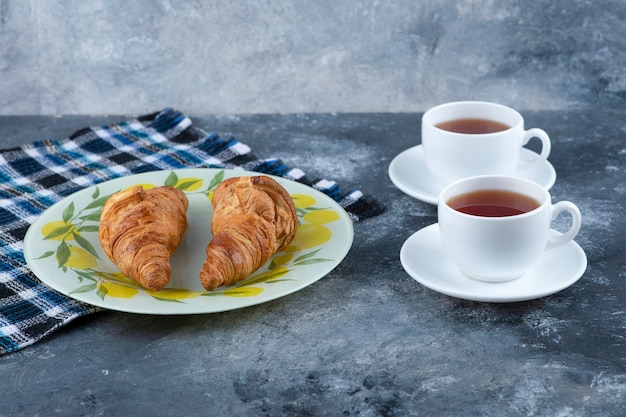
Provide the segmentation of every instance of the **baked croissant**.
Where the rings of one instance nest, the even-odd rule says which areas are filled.
[[[286,190],[272,178],[265,176],[239,177],[226,179],[215,189],[212,202],[214,210],[211,226],[213,236],[206,249],[207,258],[200,273],[201,282],[204,288],[209,291],[221,286],[237,282],[245,278],[268,261],[271,256],[285,248],[295,237],[298,221],[294,203]]]
[[[169,186],[163,186],[145,190],[140,185],[113,194],[106,202],[101,215],[99,231],[100,242],[106,254],[125,276],[135,281],[148,290],[160,291],[169,281],[171,272],[170,257],[178,246],[187,227],[186,213],[188,206],[187,196],[181,191]]]

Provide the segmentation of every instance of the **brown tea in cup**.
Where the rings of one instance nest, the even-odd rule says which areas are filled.
[[[487,189],[483,189],[457,195],[446,202],[448,206],[457,211],[470,215],[486,217],[500,217],[513,216],[529,212],[539,207],[540,203],[536,200],[523,194],[507,190]]]
[[[493,133],[507,130],[512,127],[500,122],[492,120],[480,118],[461,118],[442,122],[435,125],[437,127],[444,130],[456,133],[467,134],[482,134]]]

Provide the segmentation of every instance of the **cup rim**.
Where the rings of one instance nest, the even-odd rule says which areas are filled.
[[[502,104],[486,101],[463,100],[465,101],[455,101],[443,103],[430,108],[423,113],[422,120],[422,124],[430,127],[436,130],[453,136],[476,137],[484,137],[495,136],[508,133],[512,130],[521,126],[523,129],[523,116],[518,111],[511,107]],[[468,106],[487,106],[509,112],[516,119],[515,123],[510,125],[508,129],[496,132],[486,133],[460,133],[447,130],[437,127],[436,124],[449,120],[459,119],[464,117],[445,118],[438,121],[432,121],[430,120],[436,112],[441,111],[447,108],[455,107]],[[505,123],[501,120],[497,120],[491,117],[491,120],[501,123]],[[470,116],[466,118],[478,118],[475,116]],[[489,119],[487,116],[483,118]]]
[[[500,175],[481,175],[463,178],[455,181],[445,186],[439,194],[438,205],[439,206],[461,217],[473,219],[477,221],[492,222],[501,222],[528,217],[543,209],[546,205],[551,205],[551,197],[549,191],[536,182],[522,178],[512,176]],[[497,181],[516,181],[530,186],[538,190],[543,196],[538,207],[527,212],[510,216],[494,217],[482,216],[464,213],[453,208],[447,203],[450,199],[461,194],[482,190],[504,190],[518,193],[534,199],[534,196],[530,196],[526,193],[503,186],[499,187],[495,186],[480,186],[466,191],[458,192],[446,198],[444,196],[451,191],[450,189],[462,183],[471,181],[478,181],[482,182]]]

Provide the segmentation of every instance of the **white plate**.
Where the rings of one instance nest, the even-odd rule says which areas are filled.
[[[435,291],[454,297],[469,300],[487,302],[517,302],[539,298],[556,293],[574,284],[583,274],[587,266],[587,258],[581,247],[573,241],[560,247],[549,250],[543,256],[532,268],[519,278],[511,281],[494,283],[472,279],[463,274],[446,256],[441,243],[438,223],[419,230],[406,240],[401,249],[400,260],[407,273],[418,282]]]
[[[439,193],[443,187],[438,182],[434,180],[425,163],[422,145],[418,145],[402,152],[393,159],[388,170],[388,175],[395,186],[405,193],[422,201],[436,205]],[[536,157],[536,153],[526,149],[522,149],[522,160],[513,175],[536,182],[548,189],[552,187],[556,180],[556,172],[548,160],[533,164],[524,162]]]
[[[24,254],[27,264],[44,283],[56,290],[75,299],[97,306],[118,311],[149,314],[190,314],[219,312],[241,308],[269,301],[297,291],[319,280],[335,268],[349,252],[353,238],[353,225],[347,214],[335,201],[315,189],[293,181],[274,177],[292,196],[296,204],[300,223],[294,242],[248,278],[238,284],[207,293],[200,284],[199,273],[205,258],[205,248],[211,238],[210,225],[213,210],[209,198],[212,189],[224,178],[260,174],[239,170],[199,169],[181,169],[145,173],[116,179],[93,186],[69,196],[48,209],[32,224],[25,237]],[[188,228],[179,247],[172,257],[172,275],[168,286],[159,293],[151,293],[121,275],[118,268],[106,257],[99,242],[97,231],[102,204],[108,195],[136,184],[160,185],[169,184],[183,190],[189,199]],[[73,227],[80,232],[78,238],[70,232],[54,237],[55,233],[67,231]],[[65,260],[60,267],[58,259]]]

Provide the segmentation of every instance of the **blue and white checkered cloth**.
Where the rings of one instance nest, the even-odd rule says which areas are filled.
[[[194,167],[243,168],[247,170],[275,175],[299,181],[318,189],[335,199],[355,221],[374,216],[384,211],[383,205],[372,196],[358,191],[343,192],[336,182],[324,179],[310,180],[300,169],[287,167],[279,158],[257,159],[248,147],[233,137],[223,138],[214,133],[208,134],[193,126],[190,119],[178,111],[166,109],[161,112],[107,126],[87,128],[77,132],[67,139],[39,141],[22,147],[0,151],[0,355],[18,350],[34,343],[79,317],[95,312],[99,309],[57,293],[41,283],[29,269],[23,255],[23,240],[29,227],[44,210],[76,191],[110,179],[148,171]]]

